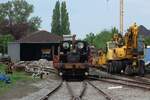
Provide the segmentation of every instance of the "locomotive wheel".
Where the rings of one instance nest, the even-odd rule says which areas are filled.
[[[111,70],[112,74],[114,74],[116,69],[115,66],[116,66],[115,61],[110,62],[112,63]]]
[[[122,64],[122,68],[125,74],[128,75],[133,75],[133,71],[132,62],[129,60],[124,60]]]
[[[120,61],[114,61],[112,62],[113,68],[113,73],[116,74],[120,74],[122,69],[122,62]]]
[[[145,72],[145,62],[142,60],[139,61],[139,66],[138,73],[140,76],[144,76]]]
[[[119,64],[120,68],[119,66],[119,72],[120,74],[123,69],[123,63],[122,65],[123,61],[120,61]]]
[[[122,69],[125,74],[125,70],[127,66],[127,60],[123,60],[122,63]]]
[[[127,65],[125,69],[125,74],[128,75],[133,75],[133,70],[132,65]]]
[[[113,71],[114,75],[115,74],[117,70],[117,63],[118,62],[114,61],[112,63]]]
[[[121,73],[122,67],[122,61],[116,61],[116,66],[117,64],[116,68],[117,67],[116,73],[119,74]]]
[[[119,61],[115,61],[113,62],[114,64],[114,74],[118,74],[119,66]]]
[[[111,65],[110,64],[112,63],[108,62],[107,67],[106,69],[109,74],[110,72],[110,67]]]
[[[112,73],[115,74],[116,74],[117,68],[117,62],[116,61],[112,61],[112,68],[111,66],[112,70]]]
[[[109,73],[113,73],[113,71],[112,62],[109,62],[107,68],[107,72]]]
[[[116,74],[118,69],[116,68],[118,67],[117,63],[118,65],[117,61],[113,61],[108,63],[107,72],[112,74]]]
[[[106,67],[106,70],[108,74],[109,72],[109,62]]]
[[[107,72],[112,74],[116,74],[120,72],[121,72],[120,67],[120,62],[116,61],[113,61],[108,63]]]
[[[115,73],[118,74],[119,66],[119,61],[114,62],[116,63],[116,67],[115,65],[116,69]]]

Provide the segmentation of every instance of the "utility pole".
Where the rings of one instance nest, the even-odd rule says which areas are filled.
[[[123,36],[124,26],[124,0],[120,0],[120,32]]]

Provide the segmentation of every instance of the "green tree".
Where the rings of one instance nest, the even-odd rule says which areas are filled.
[[[90,33],[86,35],[85,41],[87,41],[90,45],[94,45],[94,41],[95,37],[94,33]]]
[[[31,13],[33,13],[33,5],[27,3],[26,0],[12,0],[14,1],[9,1],[5,3],[1,3],[0,6],[0,33],[3,34],[11,34],[13,35],[15,39],[19,39],[23,36],[26,35],[27,32],[31,32],[37,30],[40,26],[41,21],[40,18],[36,17],[32,17],[30,18]]]
[[[111,32],[113,31],[104,30],[103,31],[96,35],[95,38],[94,43],[97,48],[105,48],[106,46],[106,42],[110,41],[111,40],[114,33]]]
[[[37,31],[38,28],[40,28],[41,20],[40,18],[36,16],[37,17],[32,17],[29,21],[29,26],[31,27],[29,31],[29,32],[32,31],[30,32],[34,31],[32,32]]]
[[[116,29],[115,27],[110,30],[104,30],[99,33],[95,35],[93,34],[95,33],[91,33],[87,34],[85,39],[89,44],[93,45],[97,48],[105,48],[106,46],[106,42],[110,41],[115,33],[118,33],[117,27]]]
[[[116,34],[120,33],[119,32],[119,30],[115,27],[114,26],[111,30],[111,33]]]
[[[146,36],[148,37],[145,37],[145,43],[148,45],[150,45],[150,36]]]
[[[62,2],[61,7],[61,30],[62,34],[66,34],[65,35],[71,34],[70,31],[70,27],[69,18],[66,6],[66,2],[64,2],[66,1]]]
[[[12,35],[8,34],[9,35],[4,35],[0,36],[0,51],[4,56],[4,53],[7,53],[7,50],[8,42],[10,42],[14,41],[14,37]]]
[[[58,35],[65,35],[63,34],[67,35],[71,33],[70,31],[70,27],[69,18],[66,6],[66,2],[62,2],[61,4],[61,8],[60,6],[60,2],[58,1],[57,0],[55,7],[53,11],[52,21],[51,28],[52,26],[51,31],[51,32]]]
[[[57,1],[55,7],[53,11],[52,21],[51,28],[52,26],[51,31],[51,32],[58,35],[62,35],[61,31],[60,20],[60,3],[61,2]]]

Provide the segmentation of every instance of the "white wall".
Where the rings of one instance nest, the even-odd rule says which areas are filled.
[[[12,61],[12,62],[16,62],[20,61],[20,44],[19,43],[11,42],[12,43],[8,43],[8,56],[10,56],[10,57]]]

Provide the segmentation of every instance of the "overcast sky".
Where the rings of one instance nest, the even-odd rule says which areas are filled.
[[[77,34],[79,38],[83,38],[88,33],[93,32],[97,33],[104,29],[109,29],[114,26],[118,28],[119,28],[119,1],[121,0],[65,0],[67,2],[67,6],[69,14],[70,20],[70,25],[71,31],[73,34]],[[149,30],[150,26],[150,0],[124,0],[125,2],[125,29],[134,22],[137,22],[137,24],[143,25],[147,27]],[[49,31],[51,30],[52,12],[54,7],[57,0],[25,0],[34,5],[34,14],[31,15],[36,16],[37,16],[41,17],[42,21],[41,29],[47,30]],[[7,0],[0,0],[0,2],[5,2],[9,0]],[[59,0],[59,1],[63,1],[64,0]]]

